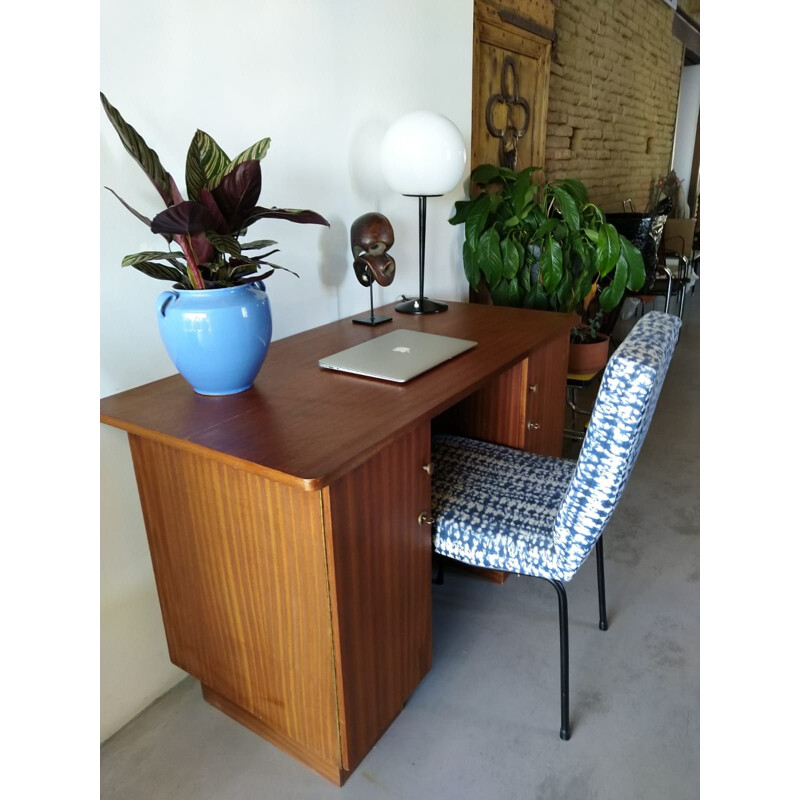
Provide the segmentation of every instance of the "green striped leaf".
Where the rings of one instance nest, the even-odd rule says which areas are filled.
[[[128,266],[134,266],[142,262],[163,259],[173,262],[177,259],[181,259],[185,260],[185,256],[182,252],[176,251],[146,251],[138,253],[131,254],[124,257],[121,264],[123,267]]]
[[[242,251],[260,249],[273,246],[278,242],[274,240],[255,240],[253,241],[239,244]]]
[[[220,252],[230,254],[236,256],[240,256],[241,252],[241,246],[238,241],[234,236],[218,234],[207,230],[206,237],[215,249]]]
[[[186,162],[186,183],[189,199],[198,200],[201,188],[214,188],[224,176],[231,161],[222,149],[210,135],[201,130],[197,130],[190,145]]]
[[[173,267],[150,261],[144,261],[132,265],[136,269],[150,277],[163,280],[168,280],[174,283],[183,283],[186,277],[185,273]]]
[[[101,91],[101,102],[106,113],[126,150],[140,166],[148,176],[167,206],[171,206],[173,202],[170,184],[170,177],[163,167],[156,152],[149,147],[141,136],[122,116],[119,112],[107,99]]]
[[[240,164],[246,161],[254,160],[259,161],[264,158],[269,148],[271,139],[268,137],[260,140],[237,156],[229,163],[224,172],[218,179],[214,180],[209,184],[208,189],[215,189],[223,177],[231,172]]]

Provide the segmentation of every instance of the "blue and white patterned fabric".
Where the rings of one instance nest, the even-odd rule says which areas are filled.
[[[588,555],[607,524],[618,503],[646,435],[676,343],[681,320],[660,312],[649,312],[634,327],[607,364],[578,461],[536,455],[490,443],[448,435],[433,437],[434,468],[432,483],[435,552],[472,565],[569,582]]]

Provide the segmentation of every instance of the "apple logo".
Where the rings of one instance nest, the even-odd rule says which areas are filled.
[[[411,348],[403,346],[393,347],[394,352],[404,353],[409,353]]]

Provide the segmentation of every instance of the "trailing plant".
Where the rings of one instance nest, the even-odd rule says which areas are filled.
[[[601,312],[609,312],[619,305],[628,289],[637,291],[645,282],[644,264],[639,250],[606,221],[602,210],[588,201],[586,188],[580,181],[572,179],[554,180],[540,185],[532,180],[540,168],[531,166],[518,172],[485,163],[471,173],[471,183],[478,185],[478,193],[471,200],[457,201],[455,215],[449,220],[452,225],[465,223],[465,239],[463,247],[464,270],[471,287],[476,291],[485,282],[494,304],[580,314],[582,327],[588,327],[598,304]]]
[[[273,240],[261,239],[244,242],[238,241],[253,223],[263,218],[284,219],[296,223],[330,225],[320,214],[310,210],[267,208],[257,205],[261,191],[261,161],[269,150],[270,138],[260,140],[231,160],[211,136],[200,130],[195,133],[187,153],[185,176],[188,199],[183,198],[172,176],[164,170],[157,154],[101,93],[101,102],[124,147],[148,176],[166,205],[166,209],[150,219],[133,208],[111,189],[112,194],[135,216],[157,234],[161,234],[170,246],[174,243],[179,249],[145,251],[125,256],[121,266],[131,266],[151,277],[170,281],[187,289],[203,289],[235,286],[265,279],[283,267],[266,259],[278,251]]]

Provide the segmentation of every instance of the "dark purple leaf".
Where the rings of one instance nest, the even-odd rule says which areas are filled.
[[[293,209],[265,208],[256,206],[245,222],[245,226],[248,226],[258,219],[267,218],[271,218],[284,219],[292,222],[304,224],[318,224],[330,227],[330,223],[326,219],[316,212],[308,210]]]
[[[236,234],[242,229],[246,220],[253,211],[258,201],[261,189],[261,170],[259,162],[255,160],[249,160],[243,162],[222,178],[219,184],[211,193],[228,225],[229,232]]]
[[[199,192],[199,202],[207,208],[211,213],[214,219],[215,224],[213,230],[219,233],[224,234],[229,233],[228,225],[211,192],[205,188],[201,188]]]
[[[201,203],[194,201],[184,201],[169,208],[155,216],[150,227],[153,233],[186,234],[202,233],[207,230],[215,230],[215,221],[211,212]]]

